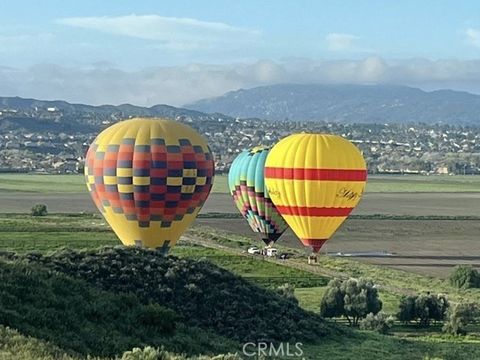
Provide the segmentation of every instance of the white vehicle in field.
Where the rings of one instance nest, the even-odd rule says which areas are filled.
[[[276,257],[278,254],[278,250],[275,248],[266,248],[266,256],[271,257]]]
[[[257,255],[261,254],[261,252],[259,248],[255,246],[248,248],[247,252],[250,254]]]

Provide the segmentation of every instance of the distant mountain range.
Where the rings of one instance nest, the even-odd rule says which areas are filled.
[[[0,111],[4,112],[0,118],[0,130],[24,129],[30,131],[96,131],[102,124],[134,116],[153,116],[171,118],[188,117],[194,121],[209,120],[232,117],[277,120],[313,121],[318,120],[334,122],[363,123],[402,123],[411,122],[461,124],[480,124],[480,96],[464,92],[445,90],[426,92],[419,89],[403,86],[371,85],[316,85],[283,84],[231,91],[220,97],[201,100],[181,108],[165,105],[156,105],[148,108],[126,104],[116,106],[112,105],[93,106],[81,104],[73,104],[63,101],[47,101],[14,97],[0,97]],[[8,113],[8,109],[14,109],[18,113]],[[55,113],[62,114],[55,120]]]
[[[0,97],[0,131],[18,130],[38,132],[46,131],[63,132],[96,132],[101,127],[109,122],[136,116],[159,117],[176,119],[180,117],[186,117],[195,121],[208,120],[230,117],[220,114],[207,114],[192,110],[165,105],[156,105],[148,108],[126,104],[116,106],[112,105],[93,106],[81,104],[74,104],[63,101],[48,101],[15,97]]]
[[[415,88],[403,86],[371,85],[316,85],[280,84],[233,91],[219,97],[201,100],[184,106],[189,109],[210,113],[217,112],[235,117],[246,118],[259,118],[273,120],[320,120],[336,122],[364,123],[405,122],[443,123],[454,124],[467,124],[480,123],[480,96],[464,92],[448,90],[441,90],[428,92]]]
[[[48,101],[15,97],[0,97],[0,111],[2,107],[17,109],[23,111],[35,110],[37,108],[55,108],[65,114],[81,113],[104,114],[110,115],[111,114],[121,113],[128,116],[164,116],[168,117],[185,116],[201,116],[205,115],[197,111],[174,107],[167,105],[156,105],[149,108],[127,104],[117,105],[108,105],[94,106],[82,104],[74,104],[63,101]]]

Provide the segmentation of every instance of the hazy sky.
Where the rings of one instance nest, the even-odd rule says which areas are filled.
[[[13,95],[99,104],[128,102],[140,105],[163,103],[178,105],[204,97],[220,95],[229,90],[281,82],[352,83],[397,83],[421,87],[425,89],[452,88],[480,93],[480,1],[388,1],[320,1],[284,0],[272,1],[250,0],[221,1],[87,0],[78,1],[54,0],[0,0],[0,95]]]

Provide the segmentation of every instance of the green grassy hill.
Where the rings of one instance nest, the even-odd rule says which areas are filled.
[[[315,314],[306,311],[271,291],[253,284],[206,261],[164,257],[153,251],[131,248],[116,247],[84,251],[65,250],[45,256],[37,252],[20,255],[5,252],[0,263],[0,324],[14,328],[26,335],[50,342],[71,354],[102,356],[113,356],[136,346],[164,346],[168,350],[192,354],[237,351],[243,341],[305,341],[313,344],[332,332],[341,332]]]
[[[88,354],[110,360],[135,347],[164,346],[167,351],[193,356],[200,353],[215,354],[241,351],[243,341],[261,339],[304,343],[304,359],[356,359],[360,360],[389,359],[423,359],[427,356],[445,359],[480,359],[480,338],[476,335],[454,338],[441,334],[439,326],[425,330],[395,324],[393,337],[348,328],[340,321],[325,321],[318,316],[319,303],[327,282],[332,276],[347,277],[368,276],[380,285],[380,294],[386,313],[396,313],[400,296],[405,293],[428,291],[447,293],[452,301],[463,299],[478,301],[480,293],[476,290],[457,290],[438,279],[373,265],[359,263],[353,259],[322,257],[318,266],[308,266],[302,257],[281,261],[246,255],[242,251],[252,243],[249,239],[204,226],[192,228],[172,251],[173,256],[162,258],[152,251],[119,247],[98,248],[98,246],[119,243],[99,217],[90,215],[54,215],[38,218],[21,215],[1,215],[0,220],[0,279],[0,333],[5,335],[0,341],[0,359],[79,359]],[[286,282],[296,286],[295,295],[300,304],[279,297],[272,290]],[[14,358],[7,354],[18,353],[26,356]],[[281,251],[297,251],[281,247]]]
[[[201,330],[194,327],[186,327],[175,312],[156,303],[141,302],[134,294],[103,291],[83,281],[58,272],[50,271],[40,266],[19,261],[0,261],[0,324],[19,330],[23,334],[46,341],[59,347],[70,354],[105,356],[113,356],[134,347],[149,344],[153,346],[165,345],[168,349],[190,353],[207,352],[219,353],[236,346],[234,342],[206,330]]]
[[[327,323],[316,315],[303,310],[294,303],[278,296],[273,292],[243,279],[204,260],[160,256],[153,251],[117,247],[83,251],[63,250],[48,254],[36,252],[22,254],[4,253],[0,262],[0,324],[13,328],[30,338],[23,337],[17,346],[29,359],[44,358],[74,359],[87,355],[110,358],[134,347],[163,346],[170,351],[193,355],[203,353],[213,354],[240,351],[242,342],[260,340],[296,342],[303,342],[306,359],[321,359],[320,355],[333,359],[350,359],[354,353],[357,359],[422,359],[426,356],[441,356],[441,359],[480,358],[480,349],[475,341],[452,340],[442,337],[424,337],[411,340],[354,330],[332,323]],[[4,339],[4,351],[10,351],[15,341]],[[18,333],[0,327],[7,337],[20,337]],[[267,262],[262,265],[265,271],[275,271],[275,265]],[[237,263],[234,267],[240,272],[246,267]],[[40,344],[38,355],[33,349],[33,344]]]

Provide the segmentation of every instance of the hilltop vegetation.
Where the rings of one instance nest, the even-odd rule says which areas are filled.
[[[156,346],[166,345],[169,349],[190,353],[209,352],[222,352],[235,344],[208,331],[185,327],[175,312],[156,303],[141,302],[135,295],[103,291],[80,280],[30,264],[1,261],[0,266],[0,275],[2,279],[0,286],[0,324],[14,328],[27,335],[50,342],[72,354],[104,356],[112,356],[137,346],[148,344]]]
[[[141,345],[164,346],[171,351],[195,354],[208,352],[215,353],[237,350],[241,341],[292,341],[315,342],[332,333],[334,328],[318,316],[301,309],[294,301],[290,301],[265,288],[261,288],[203,260],[180,259],[172,256],[164,257],[153,251],[117,247],[83,251],[64,250],[47,255],[33,252],[22,255],[5,252],[0,263],[0,324],[12,327],[27,335],[48,341],[72,353],[111,356]]]
[[[182,259],[171,256],[163,257],[157,252],[145,249],[116,247],[107,249],[79,251],[65,250],[50,255],[28,254],[21,258],[31,263],[84,280],[105,290],[123,294],[134,294],[144,305],[153,302],[173,310],[190,326],[196,326],[210,330],[225,337],[239,341],[315,341],[329,333],[330,329],[323,319],[299,308],[296,304],[277,295],[273,292],[250,283],[206,261],[189,259]]]

